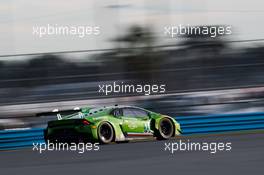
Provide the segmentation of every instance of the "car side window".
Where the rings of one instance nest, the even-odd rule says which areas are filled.
[[[123,108],[123,116],[129,117],[133,117],[137,118],[149,116],[147,115],[149,114],[145,111],[140,109],[132,108]]]
[[[130,109],[132,108],[123,108],[123,116],[130,117],[134,117],[135,115],[133,111],[133,110]]]
[[[136,113],[137,116],[141,117],[144,116],[142,117],[148,116],[148,113],[145,111],[140,109],[136,109],[135,108],[134,113]]]

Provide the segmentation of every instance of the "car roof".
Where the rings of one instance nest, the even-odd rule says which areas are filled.
[[[112,111],[114,109],[129,108],[139,109],[147,111],[146,109],[134,106],[124,105],[116,105],[112,106],[107,106],[101,107],[97,107],[90,109],[88,114],[91,115],[93,115],[97,113],[97,114],[99,113],[103,114],[101,113],[108,113]]]

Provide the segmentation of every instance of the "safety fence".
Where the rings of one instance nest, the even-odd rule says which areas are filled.
[[[197,116],[179,116],[175,117],[177,121],[181,124],[182,132],[183,135],[205,134],[216,133],[222,133],[235,131],[252,130],[257,130],[264,129],[264,113],[245,113],[241,114],[221,114],[217,115]],[[14,130],[7,130],[9,131],[4,130],[0,131],[0,150],[17,149],[27,147],[31,147],[33,143],[40,143],[44,142],[43,135],[43,130],[41,127],[36,129]]]

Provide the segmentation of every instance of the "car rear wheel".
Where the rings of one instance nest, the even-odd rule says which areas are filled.
[[[107,122],[102,122],[98,127],[98,136],[99,142],[103,144],[107,144],[113,141],[114,139],[114,130],[112,126]]]
[[[159,123],[159,127],[157,137],[157,139],[161,140],[168,139],[173,136],[174,130],[173,122],[170,119],[166,118],[162,118]]]

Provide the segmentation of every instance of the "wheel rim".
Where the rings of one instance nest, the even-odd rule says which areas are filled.
[[[167,138],[172,136],[173,132],[172,134],[173,128],[172,123],[168,120],[162,120],[160,124],[160,129],[161,133],[163,136],[163,137]]]
[[[111,126],[107,125],[109,124],[104,124],[102,125],[101,125],[100,129],[99,133],[100,131],[100,137],[103,142],[108,142],[112,140],[112,131]]]

